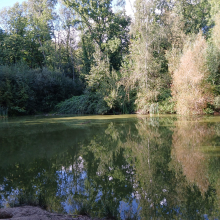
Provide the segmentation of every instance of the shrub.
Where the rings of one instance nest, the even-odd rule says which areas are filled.
[[[81,86],[80,82],[74,82],[70,79],[64,76],[59,72],[52,72],[45,69],[30,69],[27,67],[17,65],[17,66],[8,67],[6,66],[0,66],[0,106],[8,108],[10,114],[32,114],[38,112],[48,112],[54,109],[55,105],[64,100],[69,98],[74,95],[81,95]]]
[[[80,96],[73,96],[73,97],[62,102],[56,105],[55,109],[58,113],[65,114],[106,114],[110,109],[102,98],[103,97],[99,97],[96,95],[98,94],[85,92],[85,94]]]
[[[159,103],[159,113],[164,114],[171,114],[176,113],[175,108],[175,103],[171,97],[170,97],[165,100]]]
[[[212,96],[211,85],[207,81],[209,74],[208,68],[206,62],[206,57],[207,43],[200,33],[192,45],[187,45],[182,56],[180,60],[179,68],[176,70],[172,76],[173,80],[172,89],[172,93],[173,97],[176,102],[176,110],[178,114],[204,114],[203,110],[206,108],[208,103],[212,103]]]

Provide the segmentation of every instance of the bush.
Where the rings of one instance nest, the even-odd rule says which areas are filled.
[[[65,114],[106,114],[110,109],[102,98],[97,96],[97,94],[85,92],[85,94],[80,96],[73,96],[73,97],[62,102],[56,105],[55,109],[58,113]]]
[[[165,100],[159,103],[159,113],[164,114],[171,114],[176,113],[175,108],[175,103],[170,96],[169,98],[168,98]]]
[[[74,95],[81,95],[81,86],[80,82],[74,82],[70,79],[64,76],[59,72],[52,72],[45,69],[30,69],[27,67],[16,66],[10,67],[4,66],[0,66],[0,106],[8,108],[9,114],[33,114],[39,112],[48,112],[54,109],[55,105],[64,100],[69,98]]]
[[[179,68],[176,70],[172,76],[173,80],[172,91],[173,98],[176,103],[176,110],[178,114],[204,114],[203,110],[207,107],[208,103],[212,103],[212,89],[211,85],[207,80],[210,73],[207,66],[206,61],[206,55],[207,45],[205,40],[200,33],[192,46],[190,45],[185,48],[183,55],[180,60]]]

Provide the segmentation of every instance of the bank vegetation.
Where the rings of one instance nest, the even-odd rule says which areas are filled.
[[[128,2],[120,1],[116,3],[111,0],[81,0],[77,1],[69,0],[27,0],[21,4],[17,3],[12,7],[2,9],[0,13],[1,24],[0,35],[0,115],[19,115],[55,112],[65,114],[103,114],[136,113],[144,114],[155,113],[202,114],[217,114],[220,110],[220,32],[220,2],[216,0],[148,0],[150,1],[136,0],[133,7],[133,16],[127,16],[125,6]]]

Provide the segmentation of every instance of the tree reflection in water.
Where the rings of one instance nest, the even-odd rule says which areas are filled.
[[[220,183],[219,172],[220,162],[218,157],[213,156],[213,149],[217,152],[217,146],[220,136],[218,123],[205,121],[203,117],[199,118],[164,117],[122,117],[101,120],[91,116],[90,123],[84,123],[84,117],[45,119],[28,119],[10,122],[0,122],[0,205],[5,206],[25,203],[32,204],[39,204],[51,211],[87,214],[101,217],[106,216],[121,219],[167,219],[200,219],[206,215],[210,218],[218,218],[220,192],[219,187]]]

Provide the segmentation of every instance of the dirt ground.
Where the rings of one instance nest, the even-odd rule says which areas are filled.
[[[0,209],[0,219],[4,219],[23,220],[74,220],[72,219],[79,220],[87,220],[92,219],[87,216],[73,215],[64,215],[55,213],[51,213],[38,207],[28,206],[23,206],[19,207],[9,208]]]

